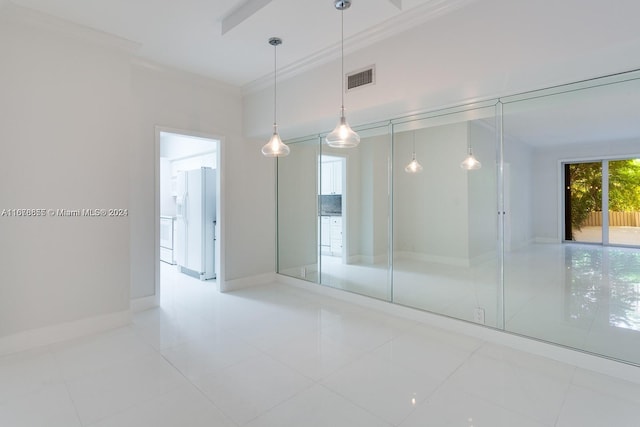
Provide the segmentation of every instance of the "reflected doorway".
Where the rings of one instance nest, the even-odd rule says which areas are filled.
[[[605,160],[594,162],[564,163],[565,213],[564,225],[565,233],[564,240],[585,243],[595,243],[620,246],[640,246],[640,159]]]
[[[346,196],[346,157],[332,155],[320,155],[318,171],[318,251],[320,270],[320,283],[335,287],[343,287],[344,267],[348,254],[346,243],[346,209],[347,205]]]
[[[346,254],[346,233],[344,233],[346,204],[345,193],[346,158],[337,156],[321,155],[320,160],[318,187],[318,222],[320,255],[335,258],[329,261],[341,261]]]

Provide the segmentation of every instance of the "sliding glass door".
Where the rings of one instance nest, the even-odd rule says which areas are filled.
[[[565,163],[563,167],[564,171],[565,202],[564,209],[564,240],[585,243],[598,243],[608,245],[640,246],[640,159],[623,159],[621,160],[603,160],[595,162]]]
[[[582,163],[564,163],[565,197],[565,240],[586,243],[603,243],[603,237],[602,193],[603,167],[602,162],[586,162]]]
[[[611,161],[608,162],[608,240],[611,245],[617,245],[640,246],[640,158]]]

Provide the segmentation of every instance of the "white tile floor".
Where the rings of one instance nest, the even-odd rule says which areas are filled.
[[[505,325],[509,331],[640,365],[640,251],[636,248],[580,244],[533,244],[505,254],[504,283]],[[393,269],[393,293],[386,265],[343,264],[339,258],[323,256],[322,261],[322,284],[385,300],[393,299],[395,303],[474,322],[474,311],[478,306],[484,310],[486,326],[498,327],[499,293],[496,260],[479,263],[465,267],[413,260],[395,259]]]
[[[218,294],[214,283],[204,283],[165,268],[162,307],[137,314],[131,326],[69,342],[0,358],[0,427],[113,427],[286,426],[369,427],[386,426],[499,427],[503,426],[620,427],[640,425],[640,384],[627,382],[382,313],[281,284],[271,284],[227,294]]]

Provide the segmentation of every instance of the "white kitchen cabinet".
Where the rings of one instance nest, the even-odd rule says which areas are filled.
[[[332,161],[323,161],[321,164],[321,184],[320,193],[321,195],[342,194],[342,160],[334,160]]]
[[[175,225],[175,220],[173,217],[165,216],[161,216],[160,221],[160,260],[169,264],[175,264],[174,249]]]
[[[331,216],[320,216],[320,238],[321,254],[326,255],[330,254],[331,238]]]
[[[342,217],[332,216],[331,219],[330,232],[331,238],[330,245],[330,249],[331,255],[336,256],[341,256],[342,254],[343,243],[342,228]]]
[[[320,251],[322,255],[341,256],[343,251],[342,224],[342,217],[338,216],[320,216],[319,230],[320,238]]]

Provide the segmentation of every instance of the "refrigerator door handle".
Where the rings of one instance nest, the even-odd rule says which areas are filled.
[[[183,199],[182,197],[178,197],[176,201],[176,218],[182,219],[183,213]]]
[[[188,192],[184,194],[183,200],[182,211],[183,221],[186,225],[188,222],[188,210],[189,196]]]

